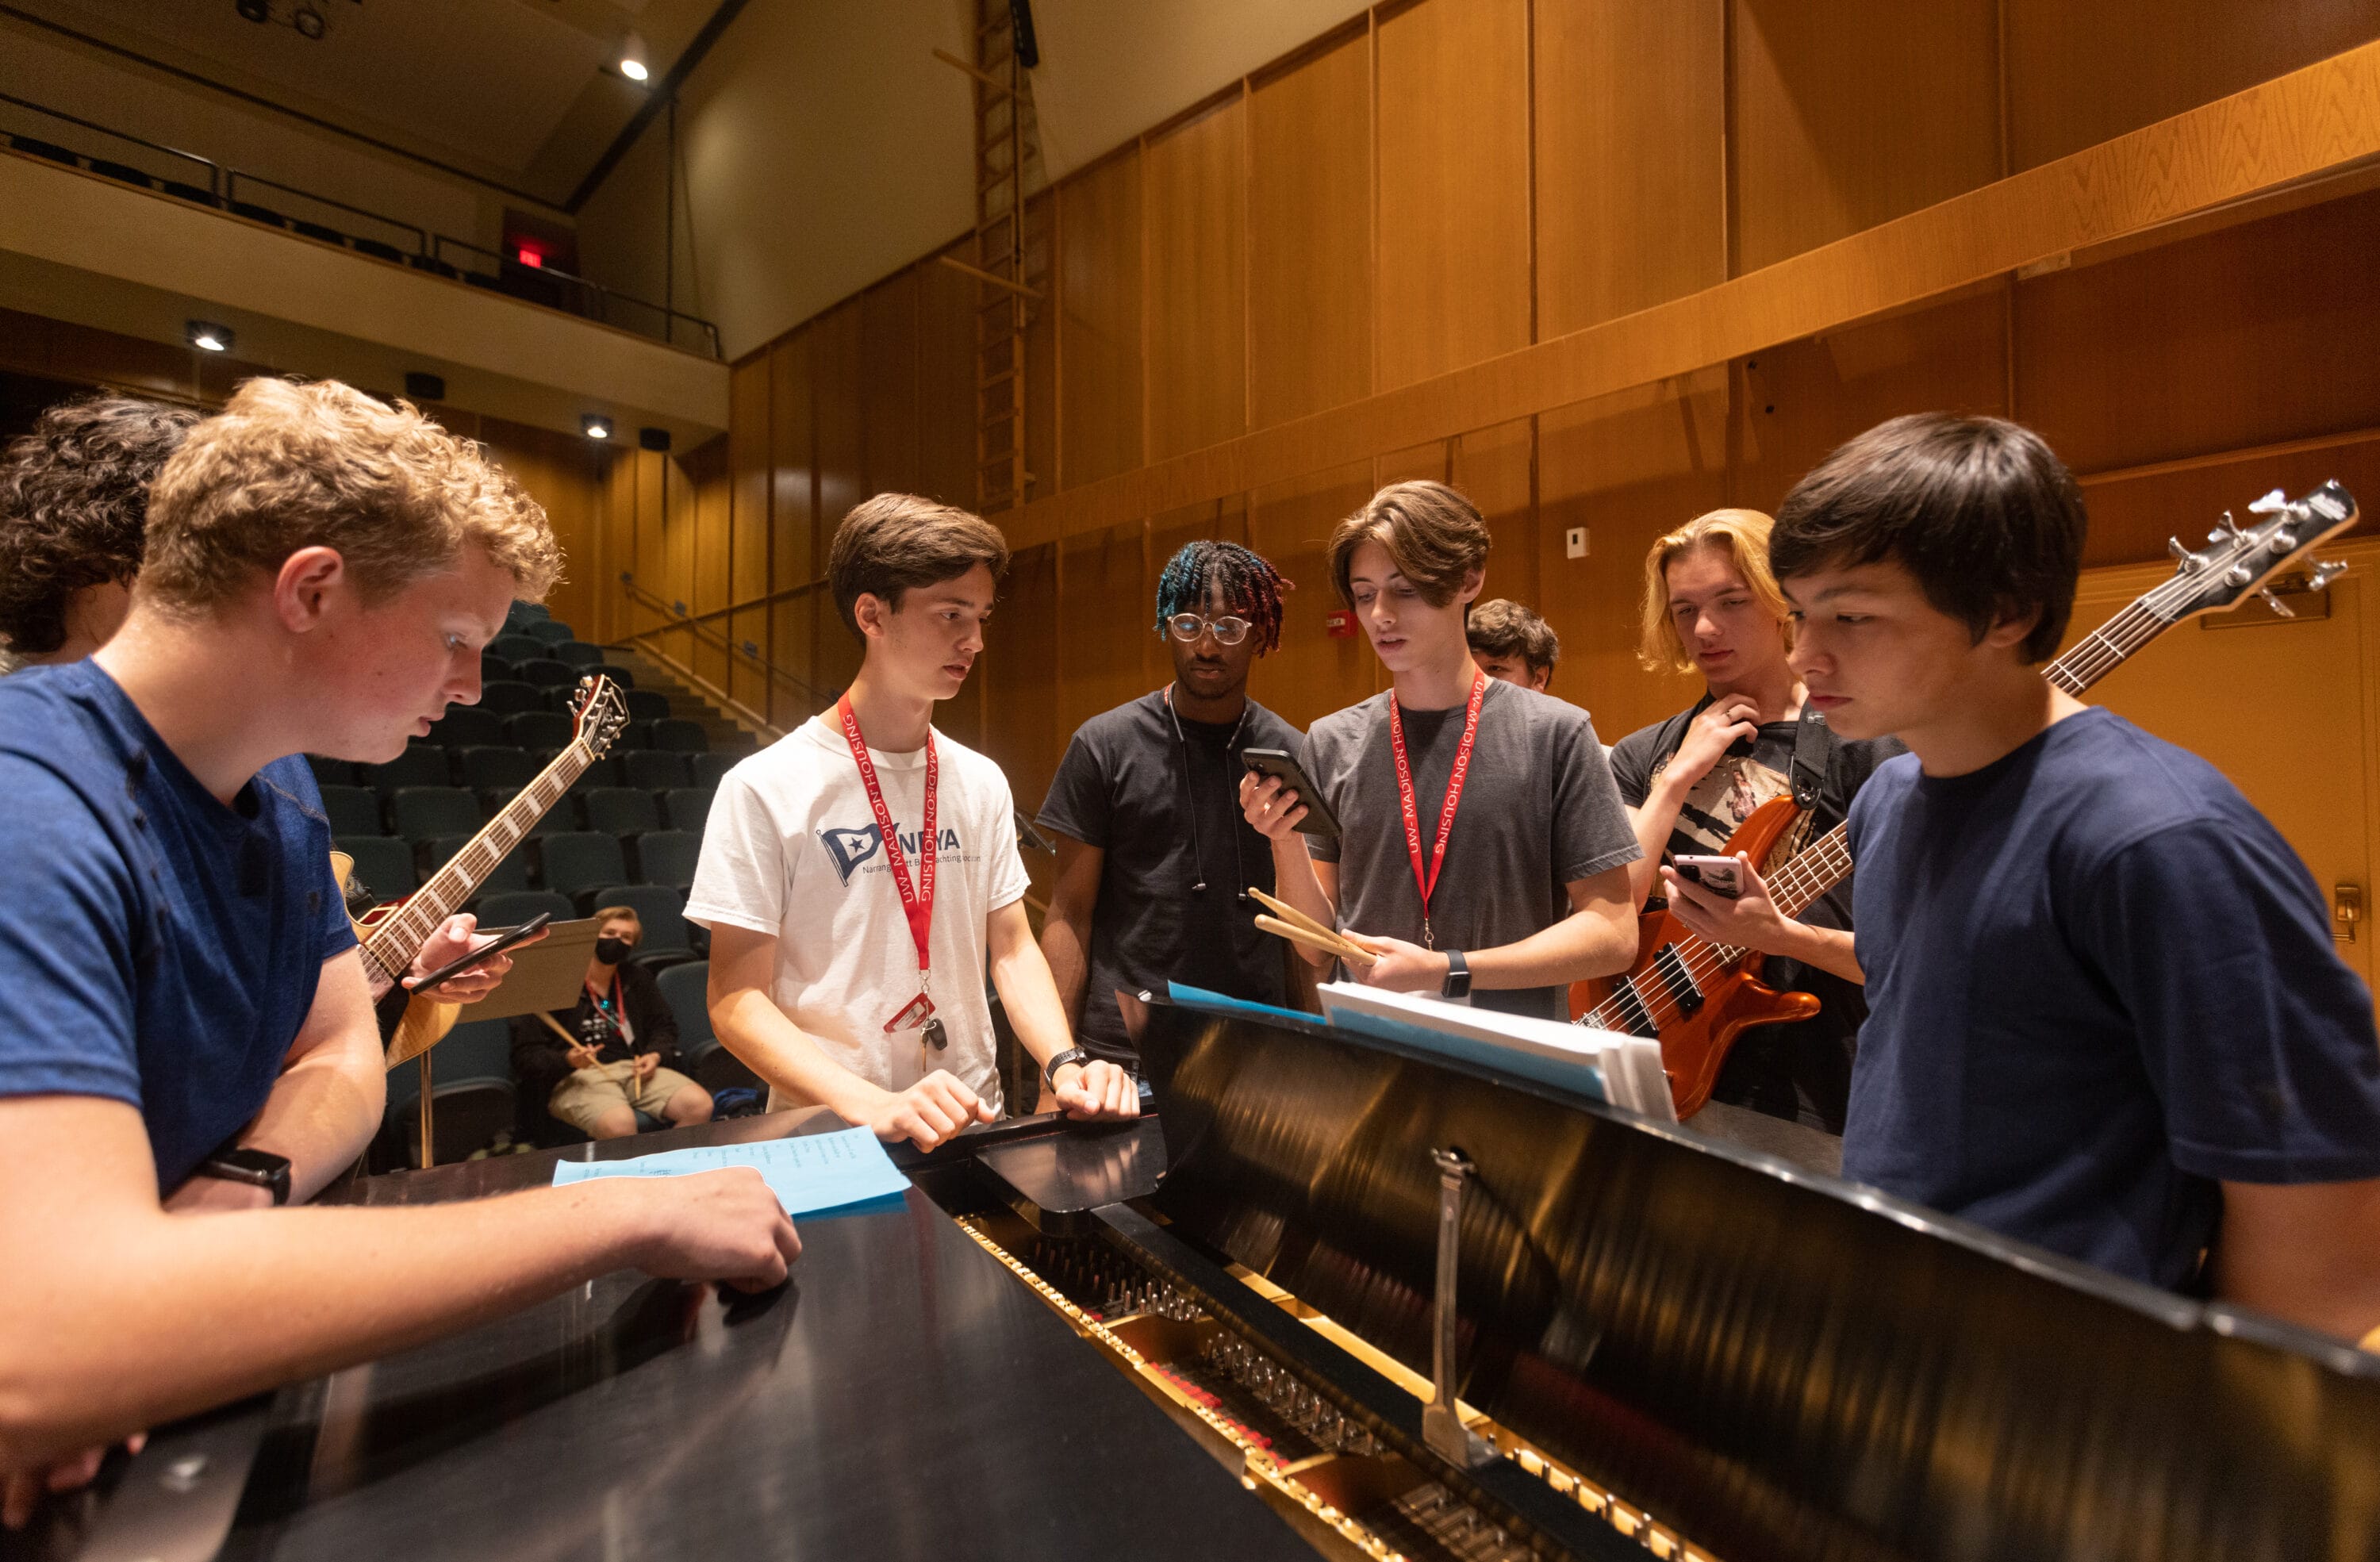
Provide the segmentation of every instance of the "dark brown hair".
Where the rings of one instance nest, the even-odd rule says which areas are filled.
[[[1353,606],[1350,576],[1354,553],[1367,540],[1381,543],[1394,566],[1433,607],[1444,608],[1463,587],[1470,571],[1483,570],[1492,539],[1483,517],[1467,498],[1448,485],[1429,480],[1410,480],[1381,489],[1365,506],[1341,521],[1329,539],[1327,556],[1333,585],[1342,600]]]
[[[906,590],[954,579],[982,563],[997,577],[1008,567],[1009,551],[999,528],[971,513],[914,495],[882,492],[856,505],[839,524],[831,546],[828,577],[835,603],[848,630],[864,640],[856,617],[856,602],[862,594],[875,595],[896,612]]]
[[[1466,636],[1473,651],[1497,658],[1518,657],[1533,672],[1543,671],[1549,674],[1559,661],[1560,649],[1558,636],[1542,616],[1518,603],[1503,598],[1474,605],[1466,621]]]
[[[1851,567],[1890,560],[1911,573],[1936,611],[1962,621],[1977,641],[2003,617],[2038,613],[2022,648],[2028,664],[2052,656],[2070,618],[2087,520],[2079,485],[2036,433],[2004,419],[1925,414],[1894,418],[1841,445],[1803,478],[1779,507],[1769,541],[1770,567],[1781,581],[1828,566]]]
[[[113,582],[128,584],[140,569],[150,487],[201,415],[194,410],[102,394],[62,404],[43,411],[30,432],[11,442],[0,463],[0,639],[19,655],[44,655],[58,649],[66,637],[65,611],[75,591]]]

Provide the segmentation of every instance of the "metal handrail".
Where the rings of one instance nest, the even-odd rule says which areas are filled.
[[[209,170],[209,193],[219,199],[224,198],[224,167],[212,160],[163,144],[148,140],[6,92],[0,92],[0,100],[108,136],[202,165]]]
[[[635,632],[624,637],[623,643],[683,630],[733,656],[740,656],[775,678],[783,680],[821,710],[833,705],[837,696],[822,692],[797,674],[781,667],[763,655],[751,641],[738,643],[692,615],[682,602],[665,601],[638,585],[631,572],[622,571],[619,579],[631,600],[652,611],[670,615],[672,622],[652,628]]]
[[[396,219],[130,134],[11,93],[0,92],[1,101],[40,115],[204,166],[209,170],[208,195],[218,204],[229,202],[239,180],[261,185],[415,235],[419,256],[443,264],[442,247],[450,245],[505,262],[504,252]],[[674,346],[677,322],[696,325],[706,338],[713,359],[723,358],[723,346],[717,326],[708,319],[627,294],[557,268],[540,267],[540,273],[589,291],[595,297],[597,321],[611,325],[613,302],[650,312],[664,322],[660,337]]]

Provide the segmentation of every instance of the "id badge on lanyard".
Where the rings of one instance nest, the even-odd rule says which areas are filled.
[[[930,726],[927,737],[926,776],[921,830],[919,872],[914,883],[868,752],[845,694],[836,706],[845,738],[859,770],[916,949],[918,970],[918,993],[882,1023],[886,1034],[919,1029],[921,1049],[946,1049],[949,1038],[930,996],[930,930],[937,866],[938,763]]]
[[[1430,908],[1472,755],[1488,679],[1476,672],[1468,697],[1463,727],[1444,796],[1433,852],[1425,865],[1412,770],[1393,691],[1389,699],[1389,716],[1403,828],[1422,912],[1422,942],[1425,949],[1436,950]]]

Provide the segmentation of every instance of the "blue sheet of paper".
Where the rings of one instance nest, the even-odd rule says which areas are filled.
[[[618,1160],[557,1163],[552,1181],[558,1185],[603,1177],[644,1177],[686,1175],[747,1166],[759,1171],[788,1215],[793,1217],[896,1195],[910,1186],[907,1179],[895,1168],[872,1132],[862,1128],[827,1133],[797,1136],[756,1143],[689,1148]]]

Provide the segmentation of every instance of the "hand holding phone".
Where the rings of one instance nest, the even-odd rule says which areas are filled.
[[[425,992],[535,937],[552,921],[552,913],[546,912],[472,950],[438,970],[410,984],[410,990],[417,993]]]
[[[1723,899],[1735,900],[1742,893],[1742,864],[1733,856],[1687,854],[1673,856],[1672,865],[1681,878]]]
[[[1285,751],[1253,747],[1242,750],[1242,761],[1250,771],[1280,780],[1284,792],[1293,792],[1307,811],[1293,828],[1300,833],[1335,839],[1342,833],[1340,824],[1323,798],[1320,789],[1304,773],[1295,757]]]

